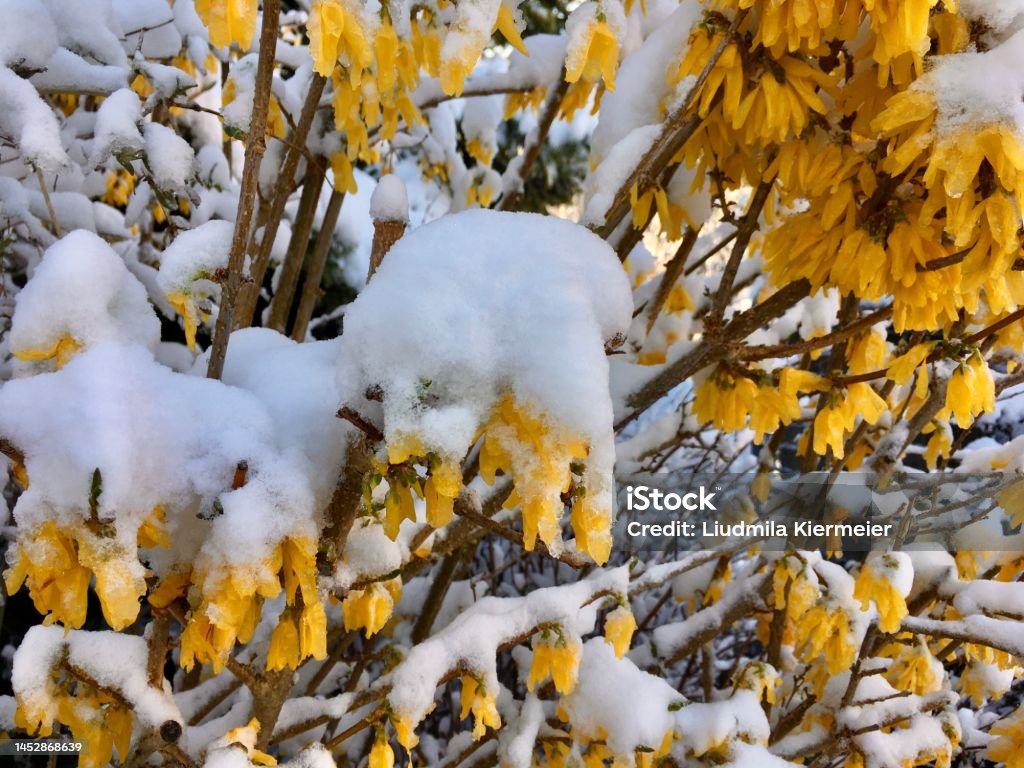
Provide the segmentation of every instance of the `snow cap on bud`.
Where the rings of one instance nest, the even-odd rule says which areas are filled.
[[[388,174],[381,177],[371,197],[370,208],[371,218],[375,221],[395,221],[407,223],[409,212],[408,197],[404,181],[398,176],[394,174]]]

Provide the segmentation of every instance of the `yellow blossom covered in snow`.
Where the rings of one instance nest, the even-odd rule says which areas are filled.
[[[862,566],[855,583],[854,598],[860,600],[862,608],[866,610],[871,602],[875,602],[879,615],[878,629],[886,633],[892,633],[898,630],[901,622],[908,612],[905,600],[905,591],[893,582],[898,572],[906,566],[895,555],[886,553],[875,553],[868,558]]]

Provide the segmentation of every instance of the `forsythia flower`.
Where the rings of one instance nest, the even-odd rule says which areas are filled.
[[[903,648],[891,667],[886,671],[886,678],[895,688],[918,695],[923,695],[939,690],[942,686],[942,664],[934,658],[924,642],[919,639],[913,646]]]
[[[902,590],[894,581],[909,564],[893,553],[872,553],[863,564],[855,582],[854,597],[860,601],[862,609],[866,610],[871,600],[875,602],[879,615],[878,629],[886,633],[892,633],[898,630],[903,619],[908,613],[905,597],[910,588],[906,584]]]
[[[842,459],[845,455],[845,434],[853,430],[858,417],[870,424],[875,424],[888,408],[887,404],[867,382],[857,382],[849,386],[845,397],[840,402],[830,404],[821,409],[815,418],[813,450],[821,456],[830,448],[837,459]]]
[[[61,369],[82,347],[71,335],[65,334],[56,341],[51,347],[43,349],[24,349],[12,350],[13,357],[26,362],[37,362],[49,360],[54,360],[57,370]]]
[[[374,582],[365,588],[349,592],[344,599],[342,605],[345,628],[349,631],[364,628],[368,637],[374,635],[383,628],[391,616],[393,608],[400,595],[400,580],[396,578],[384,583]]]
[[[191,351],[195,352],[196,334],[200,323],[208,322],[211,314],[199,308],[197,297],[190,292],[176,291],[166,296],[167,300],[183,319],[187,346]]]
[[[105,618],[112,628],[121,629],[134,621],[138,614],[140,597],[145,593],[145,581],[127,561],[131,555],[109,546],[105,546],[86,530],[72,531],[62,530],[52,521],[48,521],[35,531],[22,535],[17,545],[13,564],[4,575],[8,594],[14,594],[27,580],[30,596],[37,611],[46,616],[45,623],[61,622],[67,628],[77,628],[83,625],[86,615],[87,591],[91,577],[95,575],[97,592]]]
[[[462,705],[460,719],[464,719],[472,712],[474,718],[473,739],[478,740],[485,734],[488,727],[497,730],[501,728],[502,722],[496,707],[496,696],[494,692],[488,691],[471,675],[463,675],[461,679],[462,685],[461,701]]]
[[[955,417],[958,425],[964,428],[969,427],[977,416],[986,413],[992,413],[995,409],[995,388],[991,373],[987,363],[980,355],[974,355],[966,364],[959,366],[948,381],[945,404],[936,417],[939,421],[948,421],[950,414]]]
[[[244,51],[249,48],[255,35],[257,15],[257,0],[196,0],[195,8],[209,32],[210,43],[216,48],[224,48],[236,42]]]
[[[1024,709],[1018,709],[1014,714],[997,722],[990,730],[990,735],[995,737],[989,744],[984,755],[993,762],[1005,763],[1008,768],[1024,768]]]
[[[218,741],[226,746],[239,745],[244,749],[249,762],[265,766],[274,766],[278,764],[274,757],[256,748],[257,739],[262,726],[257,718],[252,718],[246,725],[230,730]]]
[[[134,176],[123,170],[109,171],[106,178],[106,192],[101,199],[105,202],[113,206],[122,206],[126,205],[134,189]]]
[[[362,71],[372,64],[373,53],[368,40],[368,35],[358,15],[358,10],[339,0],[318,0],[311,8],[309,20],[310,52],[313,58],[315,71],[325,77],[329,77],[341,57],[346,55],[352,84],[362,80]]]
[[[588,21],[585,31],[578,35],[571,35],[566,60],[566,82],[575,83],[582,78],[590,83],[603,79],[606,90],[614,91],[616,70],[618,65],[619,45],[617,38],[607,22],[595,16]]]
[[[612,646],[618,658],[622,658],[628,652],[637,624],[632,612],[627,606],[620,606],[608,614],[605,621],[605,638]]]
[[[369,755],[368,768],[394,768],[395,760],[395,756],[385,732],[383,728],[378,728],[374,742]]]
[[[800,617],[797,632],[797,650],[801,658],[808,662],[823,655],[829,675],[836,675],[850,668],[857,652],[852,639],[849,618],[845,611],[839,606],[830,607],[828,598],[824,598],[809,611]]]
[[[551,677],[558,693],[569,694],[575,688],[582,651],[582,644],[578,638],[567,638],[557,631],[543,631],[534,637],[533,646],[533,660],[526,686],[531,691],[540,683]]]

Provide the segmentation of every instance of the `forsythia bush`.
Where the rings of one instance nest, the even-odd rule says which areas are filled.
[[[83,741],[82,766],[510,766],[794,765],[887,768],[1024,763],[1024,538],[1024,445],[1016,400],[1024,383],[1024,3],[1004,0],[584,0],[570,9],[540,0],[299,0],[12,0],[0,3],[0,354],[0,451],[7,462],[1,727],[7,735]],[[765,520],[793,479],[824,479],[816,513],[828,523],[858,512],[838,489],[857,483],[874,488],[877,519],[896,530],[865,553],[837,534],[819,540],[700,537],[660,552],[628,538],[621,489],[634,483],[684,485],[691,476],[713,477],[724,522]],[[527,189],[559,184],[554,149],[585,139],[590,167],[572,206],[528,215]]]

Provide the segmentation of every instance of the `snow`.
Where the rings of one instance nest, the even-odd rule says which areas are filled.
[[[87,56],[102,64],[120,67],[127,67],[127,57],[119,38],[111,0],[78,0],[69,3],[64,0],[43,0],[58,28],[58,38],[60,45],[67,49]]]
[[[605,217],[613,202],[616,194],[661,133],[661,124],[651,124],[634,129],[617,141],[604,160],[588,177],[585,184],[586,203],[581,223],[591,227],[604,225]]]
[[[597,570],[587,578],[564,586],[539,589],[519,598],[482,598],[440,631],[414,647],[390,675],[391,690],[387,697],[393,711],[415,723],[423,718],[433,702],[435,689],[450,670],[465,669],[482,676],[487,690],[496,690],[495,652],[504,643],[533,631],[541,624],[559,624],[573,637],[592,630],[596,615],[591,599],[601,592],[625,593],[628,581],[628,571],[625,567],[612,570]],[[597,641],[609,648],[602,638]]]
[[[182,36],[173,23],[174,15],[172,8],[163,0],[113,0],[113,11],[118,24],[125,34],[123,45],[126,52],[140,51],[147,58],[172,58],[180,52],[182,45]]]
[[[594,157],[600,160],[608,157],[614,147],[635,129],[660,122],[662,116],[661,107],[667,91],[666,76],[670,66],[678,60],[684,50],[692,25],[701,18],[703,7],[697,0],[684,0],[673,13],[646,38],[641,46],[624,58],[616,76],[617,89],[602,96],[602,108],[593,134],[591,147]]]
[[[403,434],[418,434],[430,451],[460,460],[498,399],[507,391],[540,410],[550,421],[590,440],[588,493],[610,501],[612,414],[604,343],[627,330],[632,306],[627,279],[612,249],[603,241],[575,224],[538,215],[474,211],[447,216],[411,231],[396,243],[371,282],[346,312],[341,387],[342,401],[362,412],[381,406],[384,433],[390,439]],[[383,406],[365,401],[365,391],[376,384],[385,391]],[[423,382],[430,382],[431,407],[422,407]]]
[[[939,105],[937,128],[941,134],[948,134],[965,127],[1003,122],[1015,127],[1018,133],[1024,132],[1024,103],[1019,96],[1024,90],[1024,30],[1021,30],[1000,45],[983,53],[964,53],[940,58],[928,74],[915,82],[914,88],[926,89],[934,95]]]
[[[129,71],[126,67],[92,63],[77,53],[64,48],[58,48],[47,63],[45,71],[32,75],[31,82],[43,92],[73,92],[107,94],[127,86]]]
[[[57,48],[57,30],[47,8],[38,0],[8,0],[0,5],[0,62],[5,67],[29,70],[42,70]],[[26,34],[26,30],[31,30],[31,34]]]
[[[62,627],[38,625],[30,628],[15,655],[12,682],[15,695],[21,700],[44,703],[51,699],[51,668],[63,658],[73,668],[81,670],[102,687],[116,691],[130,703],[133,714],[141,725],[157,729],[169,720],[182,725],[183,721],[166,682],[163,690],[149,686],[147,670],[147,646],[144,638],[116,632],[90,631],[73,631],[66,633]]]
[[[370,202],[370,216],[375,221],[385,221],[408,222],[409,214],[409,208],[408,197],[404,181],[397,175],[392,173],[382,176],[373,191]]]
[[[990,27],[1000,31],[1017,26],[1024,18],[1024,0],[959,0],[959,13],[966,18],[980,21]]]
[[[61,142],[60,129],[52,109],[42,100],[33,86],[10,70],[3,67],[0,71],[0,129],[5,134],[14,138],[25,161],[48,171],[61,170],[70,161]]]
[[[164,294],[179,292],[191,293],[193,284],[199,280],[210,282],[218,270],[226,269],[235,225],[231,221],[211,220],[193,229],[181,232],[162,253],[157,283]]]
[[[106,98],[97,110],[93,144],[89,160],[90,164],[97,165],[112,154],[125,150],[140,150],[145,146],[138,126],[142,121],[142,108],[138,97],[134,91],[125,88],[116,91]]]
[[[630,756],[640,746],[657,749],[668,731],[676,725],[676,714],[670,711],[670,705],[684,701],[683,697],[663,679],[640,670],[628,659],[617,659],[613,648],[602,638],[593,638],[584,643],[577,684],[572,693],[562,699],[561,706],[569,716],[574,732],[580,739],[597,740],[602,731],[608,734],[606,742],[613,755]]]
[[[9,338],[12,351],[49,350],[67,334],[85,349],[112,340],[139,343],[153,349],[159,340],[159,324],[142,285],[128,270],[123,261],[105,242],[90,232],[78,230],[70,233],[48,249],[25,288],[18,295]]]
[[[194,176],[194,154],[190,145],[173,130],[159,123],[147,122],[144,130],[146,161],[154,181],[160,189],[187,196],[189,180]]]

